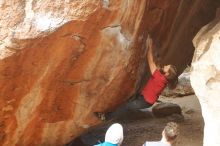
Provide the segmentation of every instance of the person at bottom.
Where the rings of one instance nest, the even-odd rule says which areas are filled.
[[[123,129],[122,125],[118,123],[115,123],[111,125],[108,129],[105,135],[105,142],[101,143],[97,145],[94,146],[120,146],[123,140]]]
[[[178,136],[179,132],[178,126],[177,124],[173,122],[169,122],[165,127],[162,133],[162,137],[160,141],[147,141],[142,145],[145,146],[172,146],[175,141],[177,136]]]

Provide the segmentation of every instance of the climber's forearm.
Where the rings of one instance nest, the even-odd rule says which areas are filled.
[[[150,68],[151,74],[153,74],[153,73],[157,68],[157,67],[153,59],[153,50],[152,52],[153,46],[153,42],[151,37],[150,39],[149,35],[146,42],[147,50],[147,58],[148,64]]]

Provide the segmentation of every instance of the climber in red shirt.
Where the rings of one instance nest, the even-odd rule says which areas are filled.
[[[128,104],[129,108],[134,109],[138,109],[147,108],[151,106],[156,102],[159,97],[159,96],[164,89],[167,85],[171,88],[174,88],[178,82],[177,71],[176,67],[172,65],[166,65],[162,67],[156,65],[155,61],[154,63],[153,54],[152,52],[153,42],[149,35],[146,42],[146,46],[148,50],[147,55],[147,59],[150,70],[152,75],[146,84],[141,92],[135,100],[129,102]]]
[[[148,50],[147,53],[147,59],[151,73],[151,77],[150,78],[142,90],[135,99],[129,100],[128,102],[121,106],[114,112],[105,113],[95,112],[95,115],[100,118],[101,117],[105,117],[100,119],[106,119],[107,120],[120,115],[128,110],[137,110],[151,107],[158,99],[161,93],[167,85],[171,88],[174,88],[178,82],[177,71],[176,67],[172,65],[166,65],[162,67],[159,66],[154,62],[153,55],[152,51],[153,45],[152,39],[148,36],[146,43],[146,46]]]

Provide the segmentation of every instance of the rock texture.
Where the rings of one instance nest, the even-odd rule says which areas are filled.
[[[0,145],[9,146],[17,145],[20,146],[59,146],[67,143],[89,128],[102,122],[102,121],[94,116],[93,112],[104,112],[112,109],[124,101],[133,94],[139,77],[139,73],[144,64],[139,64],[140,60],[144,61],[144,50],[141,46],[144,40],[141,24],[146,4],[146,1],[131,1],[122,0],[111,1],[89,0],[59,1],[50,0],[42,1],[22,1],[15,0],[11,1],[1,1],[1,22],[1,35],[0,88],[1,125],[0,130],[1,135],[0,140]],[[134,59],[138,57],[137,61]]]
[[[36,1],[32,0],[0,0],[0,7],[0,95],[0,145],[7,146],[51,146],[58,146],[63,145],[81,134],[93,126],[101,123],[102,121],[94,116],[93,112],[102,112],[111,111],[135,93],[141,86],[140,81],[147,71],[145,58],[146,52],[144,45],[147,33],[152,35],[156,44],[154,51],[157,58],[162,64],[172,63],[178,67],[180,73],[190,61],[193,53],[193,48],[191,43],[191,39],[197,30],[203,25],[212,19],[217,4],[215,1],[205,0],[182,0],[178,1],[174,0],[140,0],[136,1],[126,0],[53,0]]]
[[[207,25],[202,28],[196,36],[193,41],[195,48],[196,48],[192,64],[191,83],[193,87],[201,105],[203,118],[205,123],[204,132],[204,146],[219,146],[220,144],[219,138],[220,132],[220,106],[219,102],[220,98],[220,57],[220,18],[220,13],[218,13],[217,17],[214,21]]]
[[[103,122],[92,114],[98,111],[103,112],[114,109],[115,107],[123,102],[133,94],[141,76],[139,75],[144,64],[145,50],[142,46],[144,40],[143,23],[143,16],[146,5],[146,1],[138,1],[118,0],[112,1],[88,0],[60,1],[48,0],[44,1],[20,0],[14,0],[10,1],[1,1],[0,8],[1,17],[1,39],[0,83],[0,117],[1,121],[0,134],[0,145],[9,146],[17,145],[20,146],[59,146],[67,143],[85,131],[89,128]]]

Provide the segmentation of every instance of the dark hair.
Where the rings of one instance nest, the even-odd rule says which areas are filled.
[[[168,72],[169,72],[169,74],[166,78],[169,80],[172,80],[176,78],[177,74],[177,70],[175,66],[174,65],[170,65],[170,68]]]
[[[167,123],[167,124],[164,129],[164,135],[167,140],[167,141],[171,142],[171,141],[175,140],[179,133],[178,125],[174,122],[171,122]]]
[[[176,67],[174,65],[170,65],[170,69],[168,70],[169,74],[167,77],[166,75],[166,77],[168,81],[168,86],[170,89],[174,89],[177,85],[178,81],[178,73]],[[160,67],[160,72],[164,74],[165,74],[162,67],[161,69]]]

